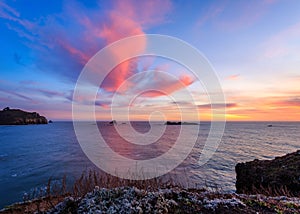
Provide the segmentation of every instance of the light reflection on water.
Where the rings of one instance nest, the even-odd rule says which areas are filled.
[[[0,207],[21,200],[23,193],[31,190],[36,187],[43,187],[49,178],[58,179],[66,175],[72,181],[86,169],[96,168],[83,153],[77,141],[71,122],[57,122],[49,125],[7,126],[0,126],[0,186],[1,192],[6,194],[0,194]],[[202,123],[199,127],[199,138],[193,150],[186,160],[167,176],[172,176],[182,183],[200,186],[217,186],[226,191],[235,191],[235,173],[234,168],[236,163],[256,159],[271,159],[294,151],[300,148],[298,140],[300,136],[300,123],[275,122],[272,127],[268,127],[269,123],[259,122],[228,122],[220,146],[210,161],[202,166],[198,166],[198,160],[210,127],[210,123]],[[116,152],[126,157],[138,160],[143,160],[153,158],[163,154],[172,147],[180,131],[180,126],[164,126],[161,122],[153,125],[166,128],[163,136],[156,142],[149,145],[137,145],[127,142],[119,136],[114,127],[103,122],[98,123],[98,127],[109,146]],[[133,122],[133,128],[141,133],[147,133],[150,128],[149,123],[139,122]],[[129,124],[118,123],[119,128],[125,132]],[[86,121],[87,128],[97,125]],[[108,160],[112,167],[118,163]],[[92,132],[87,138],[94,138]],[[189,126],[192,132],[195,126]],[[187,140],[190,134],[186,133]]]

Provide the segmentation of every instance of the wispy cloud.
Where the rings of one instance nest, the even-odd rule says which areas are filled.
[[[267,58],[275,58],[284,56],[290,54],[297,54],[300,52],[298,51],[300,46],[298,45],[300,40],[300,22],[298,22],[286,28],[274,35],[270,38],[262,45],[264,49],[264,57]]]
[[[21,98],[23,100],[28,101],[34,103],[38,103],[30,97],[25,95],[21,93],[19,93],[12,91],[4,89],[1,89],[1,92],[6,94],[14,96],[16,98]]]
[[[138,76],[128,80],[121,87],[118,91],[127,93],[128,94],[140,94],[144,97],[156,97],[173,94],[172,93],[181,89],[187,87],[193,83],[194,83],[195,79],[191,76],[187,74],[182,75],[177,78],[166,74],[163,72],[155,70],[151,72],[141,72]]]
[[[21,85],[26,85],[24,86],[29,85],[38,85],[39,83],[35,81],[29,80],[23,80],[18,83]]]
[[[233,75],[228,76],[224,79],[229,80],[236,80],[240,79],[240,74],[235,74]]]
[[[276,101],[272,103],[274,106],[283,107],[288,107],[286,106],[293,107],[300,107],[300,96],[298,97],[294,97],[287,99]],[[300,92],[299,93],[300,95]]]
[[[228,2],[224,1],[223,2],[216,4],[211,5],[207,10],[207,12],[201,16],[197,22],[196,21],[196,26],[199,27],[200,27],[208,22],[212,21],[220,15],[224,10]]]
[[[214,103],[213,106],[211,105],[213,104],[205,104],[197,105],[199,109],[211,109],[213,108],[211,107],[217,108],[234,108],[239,106],[235,103],[223,103],[225,104],[219,103]]]
[[[10,14],[14,16],[15,17],[19,17],[20,15],[16,10],[9,6],[3,1],[2,2],[1,0],[0,5],[1,16],[9,16],[6,14]]]
[[[212,107],[217,108],[235,108],[239,106],[237,103],[216,103],[210,104],[212,103],[198,104],[194,104],[190,102],[187,102],[184,101],[180,102],[172,102],[169,104],[173,105],[177,105],[183,107],[188,107],[195,106],[199,109],[203,110],[204,109],[212,109]]]
[[[32,29],[34,27],[34,23],[28,20],[24,19],[23,20],[20,16],[20,13],[13,8],[9,6],[9,5],[4,2],[1,2],[0,5],[0,17],[11,21],[16,22],[23,27],[27,29]]]
[[[46,89],[36,89],[37,92],[39,92],[47,97],[51,98],[54,97],[66,97],[66,93],[62,92],[55,91]]]
[[[262,18],[266,14],[268,10],[276,1],[270,1],[266,0],[264,1],[257,1],[253,2],[243,1],[226,1],[218,2],[218,4],[212,4],[204,15],[202,15],[196,24],[198,27],[203,25],[207,23],[210,23],[219,28],[223,30],[230,31],[238,30],[242,28],[248,27],[254,24]]]
[[[99,100],[94,103],[96,104],[94,105],[99,106],[103,108],[107,108],[106,109],[110,108],[111,102],[109,101],[104,101],[100,100],[102,101]]]

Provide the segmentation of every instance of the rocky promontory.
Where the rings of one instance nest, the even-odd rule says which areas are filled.
[[[235,168],[237,177],[236,183],[236,187],[237,193],[254,194],[260,193],[264,194],[275,195],[282,194],[286,194],[299,197],[300,193],[300,149],[296,152],[292,153],[286,155],[282,157],[277,157],[272,160],[259,160],[255,159],[254,161],[243,163],[238,163]]]
[[[37,112],[28,112],[18,109],[10,109],[8,106],[1,111],[0,112],[0,125],[18,125],[37,124],[46,124],[49,122],[48,121],[44,116],[40,116]]]

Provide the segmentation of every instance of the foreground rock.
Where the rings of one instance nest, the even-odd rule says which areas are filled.
[[[107,213],[134,213],[138,214],[145,213],[258,213],[298,213],[300,210],[300,202],[299,198],[276,197],[267,197],[260,195],[249,196],[245,195],[229,194],[224,194],[212,192],[208,192],[204,190],[188,190],[180,188],[176,188],[160,189],[156,191],[152,191],[142,190],[135,187],[121,187],[110,189],[96,187],[93,191],[89,193],[83,198],[76,200],[71,197],[66,198],[63,202],[59,203],[56,207],[48,211],[48,213]]]
[[[138,214],[145,213],[236,213],[244,213],[248,214],[263,213],[300,213],[300,198],[289,198],[284,196],[278,197],[269,197],[261,195],[227,194],[202,190],[176,188],[166,188],[155,190],[145,190],[134,187],[120,187],[108,189],[96,187],[93,191],[82,197],[75,198],[71,197],[62,198],[58,201],[59,198],[51,198],[37,199],[30,202],[21,203],[13,205],[1,211],[0,214],[17,213],[49,213],[53,214],[72,213],[84,213],[88,214],[99,213],[134,213]]]
[[[249,162],[244,163],[240,163],[236,165],[236,170],[237,178],[236,185],[237,193],[241,193],[252,194],[260,193],[272,195],[285,195],[300,196],[300,149],[299,151],[289,154],[282,157],[278,157],[273,160],[256,160]]]
[[[38,113],[34,112],[26,112],[19,109],[11,109],[7,107],[0,111],[0,125],[18,125],[37,124],[46,124],[48,123],[47,119],[43,116],[40,116]]]

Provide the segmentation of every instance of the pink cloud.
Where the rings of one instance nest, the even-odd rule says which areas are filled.
[[[284,99],[276,101],[275,100],[272,104],[278,107],[282,107],[286,106],[293,107],[300,107],[300,98],[298,97],[291,97],[288,99]]]
[[[110,102],[100,101],[96,101],[95,104],[96,105],[106,109],[109,109],[110,107],[111,102],[110,104]]]
[[[240,79],[240,74],[234,74],[236,75],[231,75],[225,78],[227,80],[235,80]]]
[[[169,11],[171,5],[168,1],[164,1],[165,3],[160,2],[162,1],[153,1],[149,2],[143,1],[117,1],[113,9],[108,14],[109,18],[108,22],[104,24],[99,34],[99,36],[105,40],[107,44],[111,43],[125,37],[129,36],[140,35],[144,35],[143,28],[145,28],[149,25],[156,24],[163,21],[164,14]],[[120,64],[113,70],[110,73],[106,78],[106,79],[101,86],[107,91],[114,92],[123,82],[137,71],[136,63],[134,59],[133,61],[126,61]],[[132,47],[127,47],[122,50],[120,49],[112,54],[112,56],[116,62],[120,61],[124,53],[130,51],[130,48],[140,49],[141,50],[145,49],[146,45],[146,37],[143,42],[131,44]],[[141,8],[147,8],[147,10],[141,10]]]
[[[181,75],[179,79],[185,86],[189,86],[191,84],[195,81],[191,76],[184,74],[182,75]]]
[[[132,61],[128,60],[120,64],[109,73],[104,80],[100,86],[100,87],[105,89],[105,90],[110,92],[114,92],[131,76],[137,72],[135,62],[131,60]],[[120,91],[119,89],[119,93],[122,92],[126,91],[128,89],[123,87]],[[128,83],[127,82],[127,87],[129,87]],[[117,55],[114,56],[117,57]]]
[[[65,41],[67,40],[59,40],[57,41],[60,46],[71,55],[74,56],[79,59],[80,63],[83,65],[88,61],[91,56],[86,53],[85,53],[81,51],[75,47],[71,45],[67,42]]]
[[[133,20],[145,29],[154,25],[160,24],[166,22],[166,14],[168,14],[172,9],[172,5],[171,1],[165,0],[166,1],[154,0],[149,1],[129,0],[120,0],[114,2],[114,10],[118,12],[120,16],[122,14],[132,20]]]
[[[152,71],[154,72],[148,73],[143,77],[143,79],[147,79],[149,81],[147,83],[143,82],[139,83],[134,83],[137,84],[138,91],[142,91],[143,89],[152,88],[156,90],[146,90],[143,94],[142,92],[142,96],[147,97],[157,97],[167,95],[169,95],[186,87],[187,87],[192,84],[195,80],[190,76],[185,74],[186,75],[182,75],[177,79],[179,80],[172,79],[174,78],[170,79],[168,75],[162,75],[156,71]],[[139,93],[135,91],[135,89],[131,89],[134,91],[130,92],[136,94]]]
[[[112,11],[109,15],[110,18],[109,23],[105,23],[102,28],[102,29],[99,34],[100,37],[106,40],[107,44],[111,43],[122,38],[129,36],[139,35],[144,33],[140,24],[137,22],[127,17],[126,14],[122,15],[119,14],[114,11]]]
[[[107,44],[111,43],[127,36],[144,35],[141,25],[132,19],[128,18],[131,16],[127,16],[126,17],[126,13],[131,13],[131,10],[127,4],[124,11],[128,11],[122,15],[119,14],[114,10],[109,13],[109,23],[105,23],[100,32],[99,36],[105,40]],[[130,76],[135,72],[136,67],[132,67],[134,62],[126,61],[120,64],[114,69],[110,73],[106,78],[101,87],[108,91],[113,92]],[[122,49],[119,48],[117,51],[111,53],[112,57],[117,63],[121,61],[123,54],[130,50],[124,48]],[[144,41],[138,44],[131,44],[134,45],[132,48],[137,48],[143,50],[146,45],[146,39]]]

